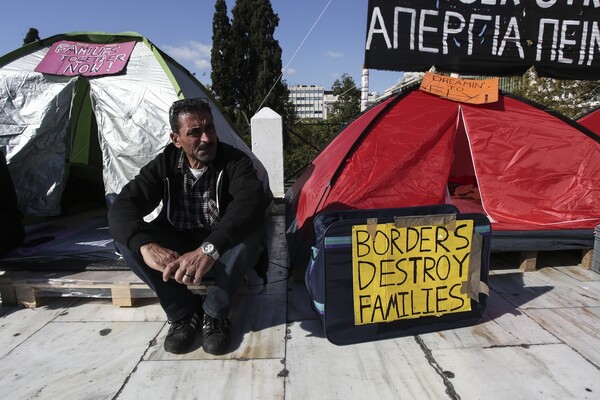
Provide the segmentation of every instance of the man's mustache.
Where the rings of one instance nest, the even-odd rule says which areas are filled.
[[[212,143],[210,144],[200,144],[197,146],[197,150],[205,150],[210,148],[214,146],[213,145]]]

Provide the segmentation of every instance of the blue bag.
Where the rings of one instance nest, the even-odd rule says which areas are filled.
[[[321,212],[314,220],[315,244],[312,248],[311,259],[306,271],[305,281],[312,301],[312,306],[322,322],[327,339],[334,344],[342,345],[417,334],[472,325],[478,322],[484,315],[488,293],[487,287],[491,234],[491,226],[487,217],[481,214],[460,214],[453,205],[439,205],[389,209],[336,211]],[[420,317],[361,324],[356,324],[355,315],[353,276],[352,232],[353,226],[361,226],[376,220],[378,224],[391,223],[410,216],[420,218],[435,216],[449,216],[459,222],[469,220],[473,221],[473,246],[471,250],[469,275],[477,293],[470,298],[470,310],[433,316],[424,315]]]

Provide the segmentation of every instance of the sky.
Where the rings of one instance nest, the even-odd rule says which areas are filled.
[[[140,33],[162,50],[196,75],[203,84],[210,84],[210,50],[212,43],[212,22],[215,0],[147,0],[143,1],[131,0],[76,1],[51,0],[19,0],[2,2],[3,21],[0,25],[0,54],[3,55],[21,46],[29,27],[35,27],[43,38],[63,33],[82,31],[120,32],[131,31]],[[283,78],[288,85],[319,85],[329,90],[334,82],[346,73],[352,77],[357,86],[361,87],[367,19],[367,0],[271,0],[273,10],[281,18],[274,34],[282,49]],[[402,72],[369,70],[369,91],[382,93],[403,77]],[[236,0],[227,0],[229,14]]]

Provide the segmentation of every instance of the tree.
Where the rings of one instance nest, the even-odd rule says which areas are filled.
[[[38,29],[33,28],[29,28],[29,30],[26,35],[23,41],[23,45],[26,45],[33,42],[38,41],[40,40],[39,33]]]
[[[213,31],[213,43],[216,39],[219,44],[217,51],[222,51],[227,57],[231,56],[231,73],[218,72],[213,81],[213,88],[216,95],[229,101],[229,95],[225,86],[231,86],[234,107],[230,116],[234,124],[244,139],[248,142],[250,121],[253,115],[263,107],[269,107],[284,117],[284,122],[289,113],[289,94],[287,87],[281,79],[282,64],[281,59],[282,52],[278,42],[274,37],[275,28],[279,25],[279,17],[274,13],[269,0],[237,0],[232,10],[231,35],[230,41],[220,37],[226,34],[226,30]],[[217,0],[216,8],[223,15],[221,0]],[[214,69],[215,62],[228,62],[224,60],[211,61]],[[221,15],[220,20],[224,21]]]
[[[331,122],[340,123],[345,123],[349,122],[358,116],[360,112],[360,100],[361,92],[357,87],[352,77],[348,74],[344,73],[341,78],[335,81],[332,86],[333,94],[338,96],[332,110]]]
[[[600,100],[600,81],[560,80],[536,76],[535,69],[531,68],[523,77],[523,82],[518,88],[514,90],[515,94],[534,101],[562,114],[571,118],[575,118],[585,113],[593,108]]]
[[[334,104],[331,116],[325,121],[320,120],[304,121],[296,124],[285,133],[284,140],[284,154],[285,174],[287,178],[295,178],[318,154],[344,125],[355,119],[360,114],[360,91],[356,86],[351,76],[345,73],[340,79],[335,81],[332,86],[332,92],[339,97]]]
[[[211,89],[217,98],[224,112],[228,118],[233,119],[236,106],[234,89],[235,75],[233,69],[233,50],[231,47],[231,25],[227,13],[227,6],[225,0],[217,0],[215,4],[215,13],[213,17],[213,29],[211,55]]]
[[[284,154],[285,176],[288,179],[295,179],[304,169],[320,152],[327,144],[339,129],[338,125],[328,123],[324,121],[316,121],[311,123],[299,123],[287,127],[284,139]]]

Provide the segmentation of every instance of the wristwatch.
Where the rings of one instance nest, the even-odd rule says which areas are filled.
[[[216,248],[212,243],[208,242],[203,242],[200,247],[203,253],[211,257],[216,261],[220,256]]]

